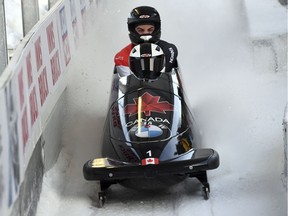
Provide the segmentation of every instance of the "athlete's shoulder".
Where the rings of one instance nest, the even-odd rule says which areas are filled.
[[[128,63],[129,55],[133,47],[133,44],[132,43],[128,45],[122,49],[115,55],[114,59],[115,65],[119,65],[128,66]]]
[[[166,42],[167,41],[160,40],[158,43],[158,45],[162,48],[164,53],[165,53],[166,57],[168,57],[169,61],[169,63],[173,63],[174,65],[174,61],[175,63],[178,55],[178,50],[176,46],[174,44]]]
[[[176,46],[173,44],[163,40],[160,40],[158,43],[158,44],[163,50],[166,55],[169,53],[175,57],[176,58],[178,54],[178,50]]]
[[[158,44],[161,48],[161,46],[165,47],[169,47],[167,48],[171,47],[172,47],[172,48],[177,50],[176,44],[175,46],[173,43],[169,43],[169,42],[163,40],[159,40]]]

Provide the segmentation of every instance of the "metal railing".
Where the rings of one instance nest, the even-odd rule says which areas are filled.
[[[4,0],[0,0],[0,76],[6,67],[8,63],[7,43],[6,30],[5,12]]]
[[[23,29],[23,37],[28,33],[39,20],[39,0],[21,0],[22,25]],[[5,0],[0,0],[0,77],[7,65],[9,60],[9,57],[7,43],[6,21],[5,10]],[[59,0],[48,0],[48,11],[55,3]]]
[[[33,27],[38,21],[39,19],[39,4],[38,0],[21,0],[21,4],[22,20],[23,32],[23,36],[25,36]]]

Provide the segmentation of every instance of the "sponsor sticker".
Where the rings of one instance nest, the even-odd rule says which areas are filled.
[[[106,167],[107,164],[105,158],[98,158],[93,160],[91,165],[92,165],[93,168],[101,168]]]
[[[131,128],[130,133],[131,133],[140,138],[152,138],[160,136],[163,134],[163,130],[159,127],[154,125],[149,124],[145,124],[145,125],[140,126],[142,127],[135,126]]]
[[[141,57],[148,57],[146,58],[153,56],[150,54],[141,54]]]
[[[142,19],[143,17],[145,19],[150,18],[150,15],[142,15],[138,17]]]

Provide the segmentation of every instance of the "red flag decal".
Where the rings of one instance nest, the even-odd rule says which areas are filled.
[[[142,159],[142,162],[141,160],[143,167],[144,165],[155,164],[159,164],[159,159],[157,158],[144,158],[146,159]]]

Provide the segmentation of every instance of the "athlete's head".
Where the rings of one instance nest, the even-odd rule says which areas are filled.
[[[129,58],[129,65],[130,69],[138,79],[150,80],[154,80],[158,78],[161,74],[161,73],[165,71],[165,56],[162,50],[158,45],[152,43],[148,43],[146,42],[135,46],[131,51]]]
[[[155,8],[147,6],[141,6],[136,8],[135,8],[131,11],[127,21],[130,39],[133,44],[137,44],[145,42],[150,42],[154,43],[160,40],[161,32],[161,23],[160,16],[158,12]]]

